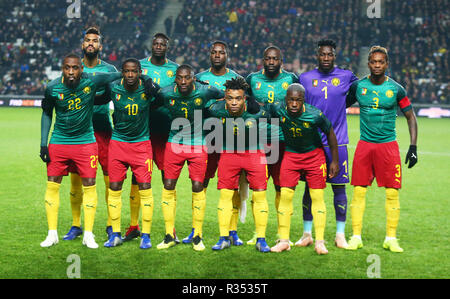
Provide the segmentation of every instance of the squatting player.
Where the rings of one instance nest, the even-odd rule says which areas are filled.
[[[255,114],[251,114],[247,108],[247,99],[245,91],[248,89],[248,85],[242,77],[238,77],[225,82],[225,101],[219,101],[211,105],[208,111],[211,116],[219,118],[223,125],[223,150],[221,154],[218,169],[218,188],[220,192],[220,198],[218,206],[218,215],[220,234],[219,241],[211,249],[220,250],[230,247],[233,236],[229,234],[229,227],[232,216],[235,209],[233,199],[239,186],[240,174],[245,171],[252,193],[252,199],[254,203],[253,211],[255,216],[255,227],[257,235],[256,249],[262,252],[269,252],[270,248],[267,244],[265,238],[268,216],[268,206],[266,197],[267,181],[267,167],[266,158],[263,148],[264,144],[254,137],[259,137],[260,117],[266,118],[266,111],[262,110]]]
[[[284,103],[268,104],[269,112],[272,117],[278,117],[284,135],[286,148],[281,165],[280,176],[281,195],[278,212],[279,218],[278,231],[279,239],[277,244],[271,248],[272,253],[290,250],[289,237],[291,216],[293,212],[293,198],[295,190],[301,175],[304,175],[309,186],[312,203],[311,207],[316,237],[315,250],[318,254],[328,254],[324,241],[324,233],[326,221],[326,207],[324,201],[324,190],[326,186],[327,166],[321,138],[318,129],[326,134],[332,157],[328,172],[330,178],[334,177],[339,171],[337,141],[333,128],[330,122],[322,112],[314,106],[304,103],[305,91],[304,87],[297,82],[289,86]]]
[[[140,62],[142,69],[142,74],[151,77],[155,83],[162,88],[170,85],[174,83],[175,74],[178,64],[168,59],[166,55],[169,48],[169,37],[162,33],[157,33],[153,36],[151,48],[151,56],[141,59]],[[170,121],[167,109],[161,106],[156,109],[150,109],[150,121],[149,126],[153,155],[153,160],[158,168],[161,172],[161,178],[163,181],[164,175],[163,167],[164,163],[164,151],[170,129]],[[138,225],[140,209],[140,201],[138,184],[133,174],[130,195],[130,225],[125,234],[124,241],[132,240],[140,235],[139,225]],[[174,232],[177,243],[176,234]]]
[[[98,148],[98,161],[101,166],[105,183],[105,199],[107,207],[109,181],[108,170],[108,148],[111,137],[112,128],[109,105],[95,105],[92,119],[94,132]],[[107,63],[99,58],[99,53],[102,49],[101,36],[99,29],[94,27],[90,27],[86,31],[82,44],[82,50],[84,55],[82,61],[83,71],[87,73],[102,72],[117,72],[117,69],[112,65]],[[64,236],[63,240],[72,240],[82,234],[81,223],[82,186],[80,177],[72,165],[69,169],[71,182],[70,193],[71,208],[73,220],[72,225],[68,233]],[[112,231],[111,220],[108,213],[106,231],[109,237]],[[104,87],[97,91],[98,95],[104,93]]]
[[[209,69],[197,74],[196,78],[213,86],[221,90],[225,90],[224,82],[233,78],[242,77],[234,71],[226,67],[228,59],[228,54],[229,50],[227,44],[222,41],[214,41],[210,48],[210,62],[211,66]],[[241,204],[241,196],[243,195],[236,191],[233,196],[233,213],[231,219],[229,236],[230,234],[232,244],[238,246],[243,245],[243,242],[238,238],[237,229],[239,211]],[[213,178],[217,169],[220,156],[220,153],[214,152],[209,152],[204,184],[203,184],[205,192],[206,192],[209,182],[209,180]],[[183,239],[183,243],[191,243],[194,232],[194,230],[192,230],[191,234],[187,237]],[[245,176],[242,172],[240,182],[246,182]],[[246,205],[246,197],[243,198],[242,204]]]
[[[192,184],[192,198],[194,235],[192,241],[194,250],[201,251],[205,249],[202,239],[202,229],[206,200],[203,184],[207,165],[207,151],[204,140],[202,111],[214,100],[224,98],[224,92],[214,87],[196,82],[192,67],[188,65],[182,65],[176,70],[175,83],[160,90],[157,95],[157,101],[162,103],[169,111],[172,122],[171,129],[164,153],[164,185],[162,193],[162,207],[166,231],[164,241],[157,245],[157,249],[166,249],[176,245],[174,237],[175,210],[175,189],[178,178],[185,162],[188,163],[189,174]]]
[[[247,76],[246,80],[250,87],[249,92],[257,101],[263,104],[268,103],[270,104],[279,102],[284,100],[288,86],[293,83],[298,82],[298,77],[293,73],[288,72],[282,69],[282,54],[280,49],[275,46],[268,46],[263,53],[263,69],[260,71],[252,73]],[[283,135],[279,129],[279,157],[276,163],[271,163],[268,161],[269,176],[272,177],[276,192],[275,202],[275,206],[278,211],[278,207],[280,198],[280,186],[279,182],[280,168],[284,150]],[[246,243],[250,245],[254,245],[256,241],[256,234]],[[276,130],[275,126],[271,127]]]
[[[70,54],[64,57],[62,67],[62,75],[49,83],[45,91],[45,96],[42,102],[43,111],[41,121],[41,159],[47,163],[47,174],[48,178],[45,199],[46,212],[49,230],[47,238],[40,245],[45,248],[58,243],[57,226],[57,221],[60,197],[59,192],[62,177],[68,174],[69,165],[74,164],[82,181],[83,187],[84,230],[83,244],[90,248],[98,247],[92,232],[97,204],[96,179],[98,156],[98,151],[93,129],[92,118],[95,95],[98,89],[103,87],[108,83],[121,77],[121,73],[83,73],[83,66],[80,58],[75,54]],[[56,118],[52,135],[48,147],[47,143],[52,121],[53,109],[56,113]]]
[[[299,81],[304,87],[306,91],[305,102],[314,106],[321,110],[331,122],[338,141],[339,162],[340,172],[333,178],[327,178],[327,182],[331,183],[334,196],[334,204],[336,219],[336,234],[335,243],[338,248],[345,248],[347,244],[345,236],[345,229],[347,205],[346,185],[349,181],[347,144],[349,143],[348,135],[346,113],[346,95],[352,83],[358,79],[351,71],[342,69],[334,65],[336,54],[336,43],[332,40],[320,40],[317,45],[317,56],[318,66],[316,69],[303,73],[299,77]],[[303,198],[303,235],[300,240],[296,242],[296,246],[307,246],[313,243],[311,231],[312,229],[311,198],[309,192],[308,184],[306,182]],[[328,167],[331,162],[331,153],[328,145],[326,136],[322,132],[322,139]]]
[[[145,249],[152,248],[150,234],[154,204],[151,186],[151,180],[153,160],[152,150],[148,128],[150,103],[154,100],[151,94],[146,93],[144,80],[139,78],[141,74],[141,65],[137,59],[130,58],[123,61],[122,68],[123,78],[109,84],[105,96],[106,103],[113,98],[114,112],[113,116],[114,126],[109,147],[110,182],[109,187],[108,210],[110,215],[113,231],[109,239],[104,243],[104,247],[114,247],[122,244],[121,231],[121,211],[122,203],[121,196],[123,183],[129,166],[138,182],[140,201],[142,212],[142,231],[140,248]],[[147,77],[151,84],[151,78]]]
[[[403,87],[385,74],[389,64],[388,52],[384,47],[375,46],[370,49],[368,57],[368,66],[371,74],[352,84],[347,99],[347,107],[358,101],[360,108],[360,140],[357,145],[355,152],[352,169],[352,178],[351,183],[354,187],[354,193],[351,205],[351,213],[353,234],[346,249],[355,250],[363,247],[361,236],[363,215],[365,208],[365,195],[368,187],[376,177],[378,187],[385,187],[386,193],[386,201],[385,206],[387,223],[386,228],[386,237],[382,247],[393,252],[403,252],[396,237],[396,232],[400,215],[399,192],[401,186],[402,174],[401,161],[398,144],[396,140],[396,116],[398,106],[406,117],[410,136],[410,144],[405,163],[409,163],[408,168],[413,167],[417,162],[417,120],[409,100]]]

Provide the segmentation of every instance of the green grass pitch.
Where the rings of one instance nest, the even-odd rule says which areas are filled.
[[[155,204],[152,232],[153,249],[139,250],[139,241],[135,240],[116,248],[109,249],[102,247],[105,240],[106,208],[104,198],[104,183],[99,171],[97,190],[99,199],[94,230],[100,248],[93,250],[82,246],[80,238],[71,242],[61,240],[71,225],[69,194],[69,179],[65,178],[62,183],[58,230],[60,242],[51,248],[42,248],[38,245],[47,235],[47,226],[43,199],[46,185],[46,168],[39,158],[40,122],[41,109],[28,108],[0,108],[0,172],[1,176],[0,197],[0,278],[67,278],[67,271],[72,262],[67,258],[72,254],[78,255],[81,261],[80,270],[81,278],[203,278],[283,279],[290,278],[369,278],[374,268],[374,256],[377,262],[378,278],[450,278],[449,271],[450,234],[449,227],[450,203],[448,192],[449,180],[447,174],[450,164],[450,119],[419,119],[418,164],[412,169],[403,168],[403,187],[400,193],[401,211],[398,236],[405,252],[401,254],[390,253],[382,248],[385,231],[384,189],[376,187],[376,182],[368,191],[363,230],[364,248],[353,253],[334,247],[335,222],[331,188],[327,186],[325,197],[327,208],[326,242],[330,254],[319,257],[312,248],[292,248],[290,252],[264,254],[257,252],[253,246],[234,247],[222,252],[212,252],[211,247],[218,239],[217,205],[218,201],[217,178],[213,179],[207,192],[207,205],[204,224],[204,242],[207,248],[204,252],[195,252],[190,246],[181,244],[166,251],[158,251],[155,246],[163,239],[164,229],[160,200],[162,186],[159,170],[154,171],[152,184]],[[191,188],[187,174],[184,170],[177,186],[178,201],[176,223],[177,232],[180,240],[191,231]],[[301,195],[303,191],[303,183],[299,183],[295,197],[291,229],[291,240],[295,242],[301,235]],[[272,181],[269,179],[268,199],[270,211],[266,239],[271,247],[275,243],[277,225],[274,209],[274,192]],[[405,119],[400,116],[397,121],[398,140],[403,160],[409,145],[409,136]],[[350,166],[359,136],[359,117],[349,115],[350,155]],[[126,180],[123,194],[122,229],[123,233],[129,221],[129,199],[130,180]],[[245,224],[239,223],[239,235],[244,242],[253,236],[253,221],[249,207]],[[351,218],[349,207],[346,231],[347,238],[351,233]],[[350,204],[354,189],[350,185],[347,192]]]

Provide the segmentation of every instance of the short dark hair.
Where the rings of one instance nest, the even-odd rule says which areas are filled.
[[[176,73],[178,73],[179,70],[181,70],[185,69],[193,73],[194,71],[192,66],[188,64],[184,64],[180,65],[177,69]]]
[[[304,94],[305,93],[305,89],[303,85],[299,83],[292,83],[292,84],[288,86],[287,91],[292,91],[290,92],[295,91],[300,92]]]
[[[274,45],[270,46],[269,46],[264,50],[263,55],[265,55],[265,53],[269,50],[275,50],[279,51],[281,60],[282,58],[282,52],[280,48],[276,46],[272,46]]]
[[[67,58],[74,58],[78,60],[79,60],[80,65],[81,63],[81,58],[76,54],[72,52],[70,53],[65,55],[63,59],[63,63]]]
[[[95,26],[90,26],[92,27],[87,28],[85,32],[85,35],[90,34],[95,34],[101,36],[100,30],[99,28]]]
[[[237,77],[226,81],[223,85],[227,88],[225,89],[238,90],[244,90],[244,92],[248,90],[249,88],[249,86],[245,79],[241,77]]]
[[[157,38],[162,38],[167,40],[168,43],[170,40],[170,39],[166,34],[162,33],[158,32],[160,33],[156,33],[153,37],[153,40]]]
[[[219,44],[223,45],[226,51],[228,52],[229,50],[229,48],[226,42],[221,40],[216,40],[212,42],[210,49],[212,49],[215,44]]]
[[[123,68],[126,63],[132,62],[130,63],[135,63],[138,67],[139,70],[141,70],[141,65],[139,60],[135,58],[131,57],[126,59],[125,59],[122,64],[122,70]]]
[[[325,46],[329,46],[333,48],[334,49],[336,49],[336,42],[334,40],[330,39],[322,39],[318,41],[317,46],[319,48]]]
[[[374,53],[381,53],[385,54],[386,60],[388,63],[389,59],[388,52],[386,48],[378,45],[374,46],[372,46],[369,51],[368,58],[369,61],[371,56]]]

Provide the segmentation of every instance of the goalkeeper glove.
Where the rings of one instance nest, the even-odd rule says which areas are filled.
[[[406,164],[409,162],[408,168],[412,168],[417,162],[418,161],[417,154],[417,146],[415,145],[410,145],[409,149],[406,156],[405,163]]]
[[[40,157],[42,160],[42,161],[47,163],[51,161],[50,160],[48,148],[47,146],[41,146],[40,149]]]
[[[252,97],[251,96],[247,98],[247,109],[248,113],[253,114],[255,114],[259,112],[261,107],[259,103]]]

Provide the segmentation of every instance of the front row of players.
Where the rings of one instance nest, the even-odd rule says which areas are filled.
[[[252,208],[255,221],[256,247],[261,252],[278,252],[289,250],[290,219],[293,211],[292,201],[295,188],[301,176],[306,180],[309,190],[316,240],[315,250],[319,254],[327,254],[324,239],[326,215],[323,193],[327,176],[332,179],[339,171],[337,139],[331,123],[319,109],[305,103],[305,89],[301,84],[293,83],[288,86],[285,101],[270,101],[261,107],[252,104],[252,98],[246,98],[246,92],[249,87],[243,78],[230,79],[225,84],[225,92],[210,86],[195,82],[193,69],[185,64],[177,68],[175,84],[161,89],[148,77],[142,75],[140,62],[130,58],[122,64],[122,73],[83,73],[81,61],[75,54],[64,58],[63,76],[49,83],[43,103],[41,146],[41,156],[47,164],[48,183],[45,197],[49,234],[40,246],[47,247],[59,242],[56,231],[59,200],[59,186],[69,164],[74,164],[82,181],[85,219],[83,243],[90,248],[98,248],[92,232],[97,201],[95,182],[98,154],[91,122],[94,104],[105,104],[111,99],[115,109],[113,116],[114,127],[109,148],[109,182],[108,211],[113,231],[104,247],[113,247],[123,243],[120,233],[121,191],[127,168],[131,167],[138,183],[142,212],[142,234],[140,248],[151,248],[150,234],[153,211],[153,198],[151,189],[152,151],[148,129],[150,110],[162,106],[169,110],[172,119],[186,119],[190,129],[171,129],[164,155],[164,187],[161,199],[166,231],[165,239],[156,248],[163,249],[176,245],[175,227],[175,186],[184,163],[188,161],[190,178],[192,183],[193,223],[192,245],[195,250],[203,251],[202,232],[206,198],[203,187],[208,157],[203,135],[196,134],[203,123],[195,120],[196,111],[201,110],[208,116],[222,120],[223,129],[232,128],[235,139],[244,130],[244,136],[249,136],[250,128],[261,126],[261,119],[277,118],[284,137],[285,151],[280,168],[280,197],[277,209],[279,241],[271,249],[264,240],[269,210],[266,197],[267,179],[267,163],[263,149],[247,140],[244,152],[239,152],[224,139],[218,170],[218,187],[220,194],[218,212],[220,237],[213,250],[221,250],[230,246],[230,222],[233,212],[233,198],[238,188],[240,173],[244,170],[253,193]],[[348,97],[349,106],[357,100],[361,106],[361,122],[365,126],[378,116],[373,115],[374,103],[365,103],[363,96],[369,90],[378,95],[375,83],[368,79],[353,84]],[[387,242],[395,239],[395,231],[398,221],[398,187],[391,186],[386,178],[383,186],[389,189],[389,212],[387,200],[387,220],[391,237],[385,242],[385,247],[397,252],[402,250],[397,243]],[[416,144],[417,128],[409,100],[393,82],[383,90],[389,100],[396,101],[407,117],[411,135],[411,144]],[[363,209],[352,204],[353,235],[348,249],[362,248],[360,235]],[[375,175],[379,184],[385,175],[375,169],[374,175],[369,172],[357,176],[366,180],[356,183],[355,194],[363,193]],[[332,157],[328,170],[319,129],[325,134]],[[56,112],[55,127],[48,148],[47,143],[54,108]],[[394,177],[396,182],[401,180],[397,147]],[[244,128],[226,122],[242,118],[245,124]],[[386,124],[387,138],[391,140],[393,123]],[[382,106],[376,101],[377,108],[393,111],[394,105]],[[94,97],[99,88],[107,88],[103,96]],[[387,53],[373,52],[375,58],[380,56],[387,61]],[[376,80],[380,75],[378,65],[371,74]],[[358,145],[356,159],[362,146]],[[414,160],[414,152],[407,156]],[[359,164],[368,162],[359,158]],[[367,134],[370,141],[370,127]]]

